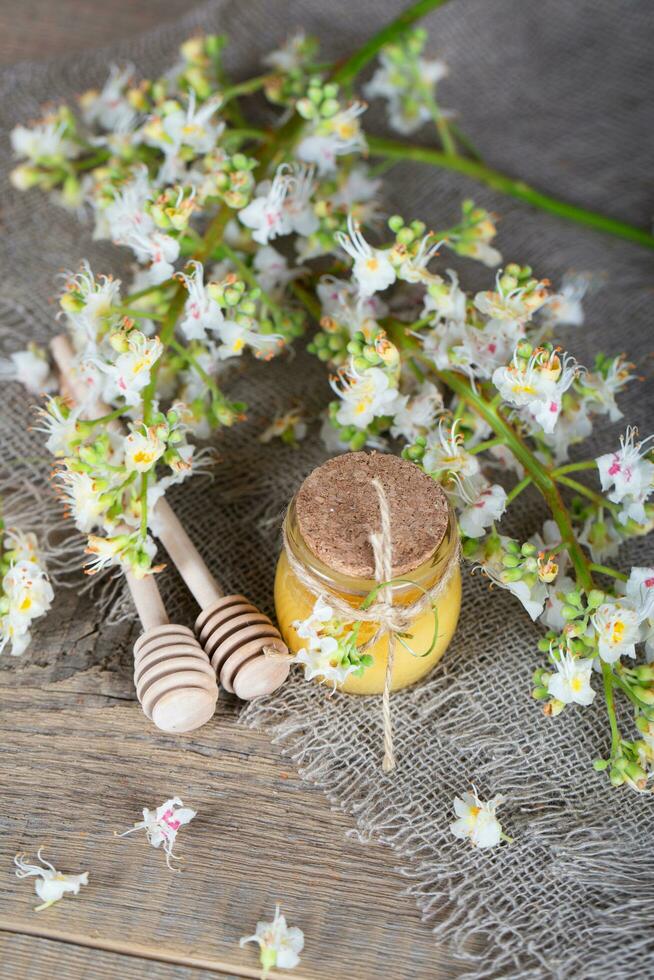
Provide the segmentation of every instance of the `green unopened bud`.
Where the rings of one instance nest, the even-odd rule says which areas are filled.
[[[522,578],[522,568],[507,568],[500,574],[504,582],[508,583],[520,581]]]
[[[506,554],[502,556],[502,563],[504,567],[509,568],[515,568],[521,566],[521,560],[519,556],[512,554]]]
[[[317,111],[310,99],[305,97],[299,100],[296,104],[296,109],[299,115],[306,120],[311,120],[317,115]]]
[[[612,767],[610,771],[609,776],[611,783],[615,786],[620,786],[625,782],[625,778],[619,770],[614,767]]]
[[[350,439],[349,448],[353,451],[359,451],[363,449],[365,445],[367,437],[367,433],[363,431],[359,431]]]
[[[340,106],[337,100],[333,99],[327,99],[320,105],[320,114],[325,118],[331,118],[338,113]]]
[[[410,228],[405,226],[399,229],[397,233],[397,242],[403,245],[408,245],[413,242],[415,237],[414,233]]]
[[[600,758],[596,758],[598,759],[593,760],[593,767],[597,772],[603,771],[607,769],[609,765],[609,761]]]
[[[545,687],[540,686],[536,687],[532,690],[532,698],[539,700],[546,700],[549,696],[549,690]]]
[[[649,682],[654,681],[654,664],[642,664],[632,669],[631,672],[639,682]]]
[[[601,605],[604,600],[604,593],[599,590],[594,589],[589,592],[587,599],[589,609],[595,609]]]
[[[522,543],[521,551],[524,556],[528,557],[532,557],[536,555],[538,551],[537,546],[529,542]]]
[[[393,215],[388,221],[388,225],[391,231],[397,234],[404,226],[404,222],[403,218],[399,215]]]
[[[112,333],[109,337],[110,346],[118,353],[126,353],[129,349],[128,335],[126,331],[120,330]]]
[[[579,610],[575,607],[568,604],[564,604],[561,611],[562,616],[564,620],[571,620],[575,619],[578,614]]]
[[[641,702],[650,706],[654,705],[654,689],[640,686],[635,686],[631,689],[634,694]]]

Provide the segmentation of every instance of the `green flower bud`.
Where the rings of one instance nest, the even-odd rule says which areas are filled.
[[[355,452],[363,449],[365,445],[367,437],[367,433],[363,431],[359,431],[350,439],[349,446],[350,450]]]

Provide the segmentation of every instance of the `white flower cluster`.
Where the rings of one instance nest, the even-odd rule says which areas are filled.
[[[372,662],[372,655],[357,652],[358,624],[354,625],[343,623],[336,617],[333,609],[322,597],[318,597],[309,616],[303,620],[298,620],[291,624],[298,637],[303,643],[293,661],[304,666],[304,673],[307,680],[317,678],[332,683],[334,690],[345,681],[350,674],[360,675]]]
[[[12,529],[4,532],[3,546],[0,555],[0,572],[2,576],[0,586],[0,652],[10,643],[12,655],[20,655],[26,650],[31,640],[30,628],[33,621],[46,613],[49,609],[54,597],[44,560],[39,553],[37,540],[34,534]]]

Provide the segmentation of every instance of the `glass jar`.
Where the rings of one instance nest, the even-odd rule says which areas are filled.
[[[429,673],[442,657],[455,631],[461,605],[461,575],[457,564],[436,604],[437,620],[429,607],[416,618],[408,630],[411,635],[403,638],[413,653],[396,640],[392,676],[392,691],[412,685]],[[297,516],[296,497],[290,505],[285,518],[286,539],[294,557],[320,580],[327,603],[330,594],[339,596],[356,609],[377,584],[373,579],[347,575],[333,569],[318,558],[309,548],[301,533]],[[294,655],[307,643],[298,636],[292,624],[310,617],[316,597],[300,582],[291,568],[285,550],[281,551],[275,581],[275,603],[277,620],[285,642]],[[458,545],[458,531],[454,515],[449,507],[447,526],[441,541],[429,558],[400,576],[412,582],[397,582],[391,586],[393,604],[410,604],[438,583],[449,566]],[[385,635],[366,651],[373,656],[373,662],[359,677],[351,673],[338,688],[347,693],[363,695],[378,694],[383,691],[388,654],[389,637]],[[362,643],[375,634],[375,624],[362,623],[359,636]],[[418,656],[430,648],[436,625],[437,637],[433,648],[427,656]]]

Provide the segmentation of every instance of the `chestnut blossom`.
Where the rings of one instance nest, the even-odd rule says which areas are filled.
[[[24,386],[29,393],[40,394],[50,392],[56,389],[57,383],[51,372],[47,354],[35,344],[30,344],[27,349],[13,352],[6,358],[0,358],[0,380],[9,380],[16,381]]]
[[[300,140],[296,149],[297,156],[303,162],[316,165],[319,175],[323,176],[333,173],[337,167],[337,160],[339,156],[366,150],[366,142],[360,126],[358,117],[366,110],[366,104],[359,102],[355,102],[326,119],[321,119],[310,124],[307,133]]]
[[[463,480],[477,477],[480,472],[479,462],[476,456],[468,453],[464,446],[464,439],[462,434],[457,431],[457,424],[456,420],[448,429],[448,424],[444,419],[440,419],[437,430],[429,434],[427,438],[427,446],[422,463],[424,470],[431,475],[440,480],[446,480],[452,477],[456,476]]]
[[[121,281],[110,276],[95,277],[88,262],[84,260],[80,265],[80,269],[78,273],[65,272],[65,289],[60,298],[60,304],[68,322],[77,349],[84,350],[91,346],[95,347],[98,335],[106,326],[112,314],[112,308],[120,304]]]
[[[172,870],[170,859],[178,859],[173,850],[179,829],[190,822],[196,815],[196,811],[188,807],[184,807],[182,800],[176,796],[166,801],[154,811],[143,808],[143,820],[135,823],[133,828],[116,836],[123,837],[140,830],[145,830],[148,842],[155,848],[163,847],[166,857],[167,866]]]
[[[452,494],[459,509],[458,521],[461,532],[469,538],[478,538],[483,536],[487,528],[502,517],[506,508],[506,492],[503,487],[497,484],[492,485],[483,479],[469,480],[462,480],[456,477],[456,488]]]
[[[496,278],[496,289],[477,293],[474,298],[474,305],[479,312],[493,319],[512,321],[523,323],[530,319],[537,310],[547,302],[548,294],[545,282],[533,282],[526,286],[517,285],[515,278],[498,272]]]
[[[148,338],[138,329],[131,329],[127,336],[127,350],[119,354],[114,363],[95,357],[88,359],[106,375],[107,381],[106,400],[111,401],[122,395],[127,405],[136,405],[140,403],[142,390],[149,384],[152,368],[163,352],[163,346],[158,337]]]
[[[643,605],[639,606],[628,598],[617,598],[607,597],[606,601],[599,606],[590,619],[598,637],[598,649],[600,657],[607,663],[614,663],[626,656],[636,658],[636,644],[644,638],[641,624],[654,610],[654,592],[652,592]]]
[[[299,953],[304,949],[304,935],[301,929],[287,926],[285,917],[281,913],[277,903],[273,922],[258,921],[255,934],[240,939],[240,947],[252,942],[257,943],[260,948],[260,960],[262,968],[262,980],[266,978],[271,969],[292,969],[298,965],[300,961]]]
[[[654,660],[654,567],[633,567],[625,587],[626,598],[631,601],[640,614],[642,622],[641,629],[648,660]]]
[[[503,836],[502,827],[496,815],[497,808],[505,800],[501,795],[497,795],[487,802],[481,802],[476,789],[473,785],[472,791],[454,799],[454,809],[458,819],[450,825],[450,832],[459,839],[470,841],[471,845],[481,849],[496,846],[501,842]]]
[[[517,408],[532,421],[540,426],[545,433],[552,433],[562,408],[562,396],[572,384],[579,371],[576,360],[569,354],[558,355],[555,351],[550,353],[538,347],[527,359],[519,357],[517,348],[510,364],[506,367],[499,367],[493,372],[492,380],[505,402]]]
[[[333,683],[334,687],[343,683],[348,676],[358,669],[358,665],[343,661],[342,652],[337,638],[325,632],[334,618],[334,612],[327,602],[320,596],[316,599],[311,615],[304,620],[295,620],[292,625],[298,636],[305,644],[293,658],[293,662],[303,664],[305,677],[308,681],[317,677]]]
[[[340,232],[336,233],[336,239],[345,252],[354,260],[352,273],[358,285],[360,294],[365,297],[369,296],[378,291],[382,291],[392,284],[396,278],[396,271],[391,261],[387,250],[373,248],[365,239],[359,229],[358,224],[350,214],[348,218],[348,234]]]
[[[592,703],[596,693],[592,688],[590,681],[593,669],[594,661],[589,658],[577,658],[567,651],[560,651],[554,661],[556,672],[550,676],[547,687],[548,693],[554,698],[564,704],[574,703],[586,706]]]
[[[652,447],[644,448],[653,439],[654,435],[642,441],[636,441],[638,430],[634,427],[628,426],[625,435],[620,437],[620,449],[612,453],[604,454],[596,459],[602,490],[609,490],[608,499],[623,506],[618,519],[624,524],[630,519],[642,524],[646,520],[645,504],[654,489],[654,463],[648,457]]]
[[[46,161],[73,159],[80,154],[80,145],[66,136],[66,123],[57,114],[53,113],[37,123],[33,124],[28,127],[18,125],[12,129],[9,135],[12,148],[16,157],[25,158],[35,163]]]
[[[109,74],[101,91],[90,90],[80,95],[79,102],[83,119],[90,126],[97,125],[106,131],[112,131],[120,133],[128,133],[137,119],[137,113],[126,97],[126,92],[135,73],[135,68],[131,63],[123,66],[111,65]]]
[[[253,267],[256,272],[259,286],[266,292],[274,297],[283,294],[284,287],[290,282],[303,275],[303,268],[289,268],[287,259],[271,245],[264,245],[254,254]]]
[[[65,894],[78,894],[82,885],[88,885],[88,871],[78,875],[65,874],[58,872],[54,866],[41,857],[42,847],[36,854],[41,865],[30,864],[26,859],[27,855],[21,854],[15,855],[14,862],[17,868],[15,873],[17,878],[22,879],[30,877],[36,877],[35,890],[38,897],[42,900],[42,904],[36,907],[34,911],[41,911],[51,906],[63,898]]]
[[[591,278],[589,274],[566,274],[557,293],[550,295],[543,311],[545,320],[549,328],[557,326],[578,327],[584,324],[584,313],[582,301],[591,286]]]
[[[0,583],[0,653],[10,642],[12,656],[21,655],[27,648],[31,640],[30,628],[32,621],[44,615],[50,608],[55,594],[49,580],[45,563],[39,552],[36,535],[9,528],[5,534],[2,558],[10,563]]]
[[[457,272],[448,269],[447,274],[449,278],[449,283],[443,280],[429,283],[424,298],[423,312],[425,316],[433,312],[437,318],[449,323],[453,322],[464,323],[466,319],[467,301],[466,293],[460,287]]]
[[[68,455],[71,451],[74,444],[79,438],[79,423],[80,407],[71,409],[61,397],[48,398],[45,407],[38,410],[39,424],[33,426],[34,430],[44,433],[47,437],[45,441],[45,447],[52,455],[60,457]]]
[[[440,60],[417,57],[405,60],[398,64],[397,47],[392,54],[383,48],[379,56],[380,65],[369,82],[363,88],[366,98],[384,98],[388,100],[388,115],[390,126],[396,131],[405,135],[411,134],[433,118],[432,104],[436,84],[448,74],[447,66]]]
[[[225,317],[219,304],[212,299],[204,283],[204,271],[202,263],[195,261],[189,262],[191,273],[179,273],[178,277],[188,291],[188,295],[180,321],[179,328],[187,340],[205,340],[208,333],[218,332],[224,323]]]
[[[125,466],[128,473],[134,472],[145,473],[152,469],[166,450],[166,442],[160,438],[160,434],[155,427],[146,427],[141,423],[142,427],[140,430],[135,427],[124,440]]]
[[[342,401],[336,415],[337,422],[343,426],[352,425],[359,429],[365,429],[377,417],[393,415],[397,397],[397,389],[392,386],[387,372],[378,367],[372,367],[360,374],[351,366],[347,372],[342,372],[338,383],[332,380],[331,385]]]
[[[437,417],[443,410],[443,398],[438,388],[432,382],[424,382],[417,391],[411,394],[398,394],[395,402],[393,422],[391,426],[391,435],[395,438],[403,437],[409,444],[432,427]]]
[[[249,204],[239,211],[239,221],[252,230],[252,237],[257,242],[265,246],[271,239],[294,232],[300,235],[311,235],[319,226],[319,220],[315,213],[310,199],[314,189],[314,168],[304,166],[282,164],[277,170],[273,180],[264,182],[257,187],[257,194]]]

